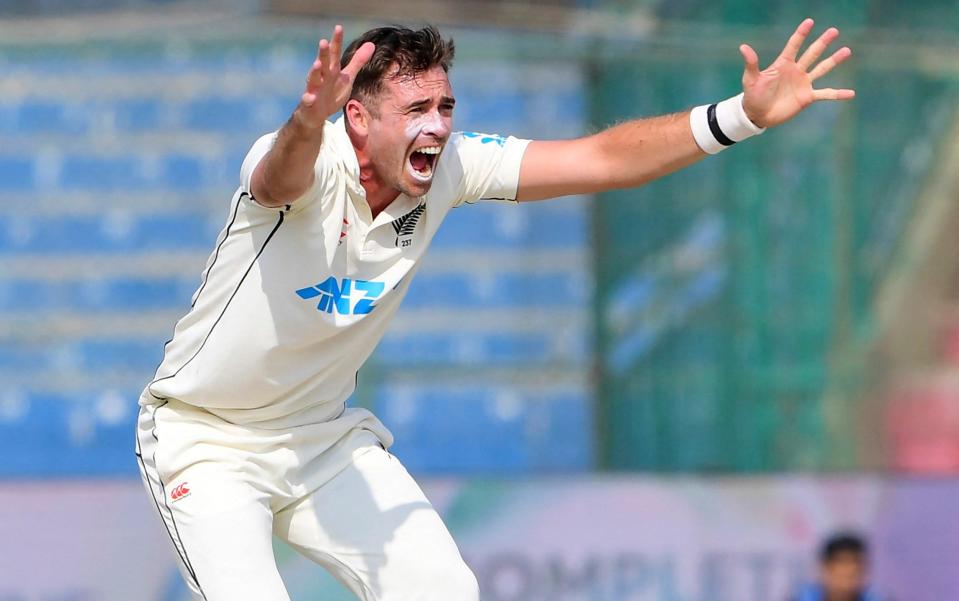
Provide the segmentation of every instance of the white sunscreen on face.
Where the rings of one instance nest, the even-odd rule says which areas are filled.
[[[427,112],[409,121],[405,129],[407,138],[411,143],[422,133],[430,134],[441,131],[443,127],[442,118],[437,112]]]

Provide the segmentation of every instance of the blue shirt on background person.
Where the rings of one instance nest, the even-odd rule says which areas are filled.
[[[890,601],[883,598],[868,585],[869,559],[868,548],[864,538],[854,533],[844,532],[830,536],[823,544],[819,553],[819,574],[817,582],[804,585],[790,601]]]

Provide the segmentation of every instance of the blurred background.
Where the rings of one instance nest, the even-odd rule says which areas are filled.
[[[945,0],[816,0],[467,0],[244,0],[219,2],[156,0],[0,0],[0,601],[186,601],[168,542],[141,486],[132,451],[137,397],[152,375],[176,320],[186,311],[238,183],[239,163],[256,137],[281,126],[295,106],[318,40],[342,21],[348,38],[381,23],[437,24],[456,40],[456,128],[546,139],[576,136],[631,117],[676,111],[732,96],[740,90],[739,42],[750,42],[768,65],[804,16],[839,28],[854,57],[820,85],[856,88],[855,102],[814,106],[795,121],[642,189],[514,207],[488,203],[454,211],[441,229],[393,328],[363,371],[353,403],[372,408],[396,435],[394,451],[420,480],[479,577],[484,601],[781,601],[815,573],[815,549],[822,537],[839,528],[856,528],[871,541],[875,587],[901,601],[959,599],[959,478],[959,4]],[[276,554],[293,599],[351,599],[319,569],[278,544]]]

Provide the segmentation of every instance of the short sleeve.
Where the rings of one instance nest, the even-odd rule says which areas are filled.
[[[310,203],[321,197],[326,189],[335,177],[336,166],[342,162],[338,154],[343,142],[337,142],[338,135],[345,136],[334,124],[327,122],[324,127],[323,142],[314,167],[316,177],[313,186],[300,197],[290,203],[300,206]],[[257,166],[274,145],[278,132],[273,132],[262,136],[254,143],[244,159],[240,170],[241,188],[253,197],[251,185],[253,174]]]
[[[253,173],[256,167],[263,158],[272,147],[278,133],[274,131],[260,137],[253,145],[247,154],[243,161],[240,172],[241,184],[243,190],[252,195],[251,182]]]
[[[462,177],[457,195],[452,206],[458,206],[484,199],[491,200],[515,200],[519,183],[520,168],[525,151],[530,141],[513,137],[503,137],[498,135],[467,132],[458,132],[452,136],[450,142],[458,160],[462,167]]]

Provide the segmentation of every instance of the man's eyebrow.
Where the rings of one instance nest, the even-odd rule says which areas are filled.
[[[427,98],[423,98],[412,102],[403,107],[404,110],[407,110],[424,106],[430,104],[431,99]],[[440,104],[455,105],[456,100],[452,97],[446,96],[442,96],[440,99]]]
[[[429,98],[422,98],[424,99],[416,100],[410,103],[403,107],[405,109],[410,109],[419,107],[427,105],[431,102]]]

